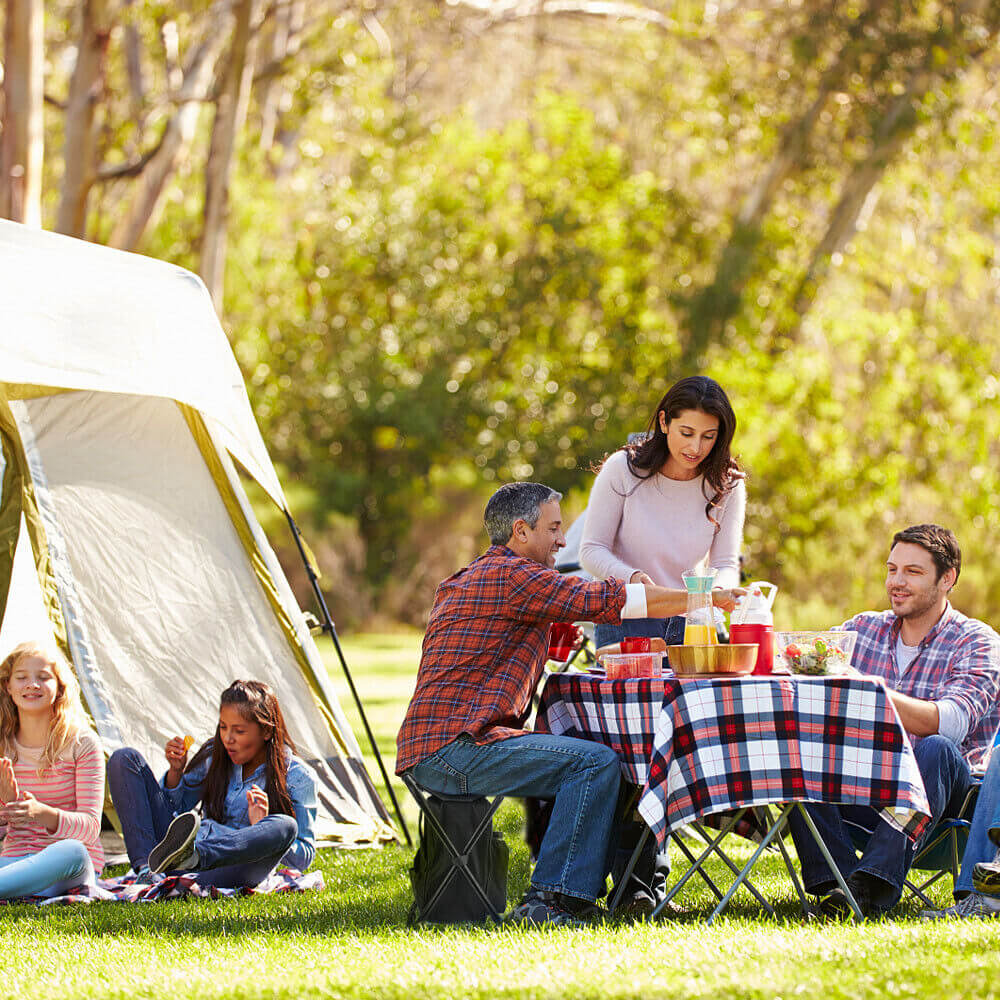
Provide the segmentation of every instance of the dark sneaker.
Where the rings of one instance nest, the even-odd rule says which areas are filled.
[[[518,905],[503,918],[505,923],[527,926],[552,926],[581,927],[586,926],[585,920],[562,902],[570,898],[553,893],[529,890]],[[588,905],[593,909],[593,904],[587,904],[581,900],[575,900],[582,908]]]
[[[171,822],[163,839],[151,850],[147,861],[150,872],[159,873],[169,870],[191,870],[197,866],[199,858],[193,847],[200,823],[198,815],[193,811],[178,814]]]
[[[651,893],[644,889],[640,889],[630,893],[625,894],[614,911],[614,917],[626,920],[641,921],[650,917],[655,909],[656,902]]]
[[[972,879],[974,888],[978,893],[991,896],[1000,896],[1000,863],[995,861],[977,863],[974,867]]]
[[[838,886],[822,899],[818,908],[821,915],[830,919],[843,920],[849,920],[854,919],[856,915],[845,892]],[[847,879],[847,883],[862,914],[866,918],[873,916],[873,908],[868,886],[861,880],[852,877]]]
[[[990,918],[1000,916],[1000,910],[992,908],[982,894],[978,892],[971,892],[953,906],[940,910],[925,910],[920,913],[920,918],[924,920],[935,920],[953,918]]]

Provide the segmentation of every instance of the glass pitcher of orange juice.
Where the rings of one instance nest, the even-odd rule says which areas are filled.
[[[712,598],[712,589],[716,573],[713,568],[702,571],[690,570],[681,575],[687,591],[687,603],[684,645],[710,645],[718,642],[715,626]]]

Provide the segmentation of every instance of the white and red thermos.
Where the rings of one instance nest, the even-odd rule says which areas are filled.
[[[747,594],[740,598],[738,606],[731,616],[730,627],[730,644],[756,643],[758,648],[755,666],[752,674],[759,675],[771,674],[773,669],[774,652],[772,607],[778,590],[777,586],[766,581],[757,581],[747,586]],[[763,588],[769,588],[769,593],[765,596]]]

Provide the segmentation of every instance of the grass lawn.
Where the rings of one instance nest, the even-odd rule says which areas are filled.
[[[318,861],[328,881],[325,892],[213,902],[177,901],[142,906],[109,904],[60,908],[0,907],[0,998],[151,997],[161,998],[244,997],[505,997],[850,998],[866,996],[982,998],[1000,996],[1000,922],[921,924],[912,906],[890,922],[860,927],[807,924],[799,917],[793,890],[776,857],[757,867],[756,884],[779,908],[778,919],[767,918],[749,896],[738,894],[731,913],[709,928],[702,922],[710,907],[708,889],[696,887],[681,897],[691,915],[656,925],[606,926],[581,930],[407,929],[409,849],[392,847],[381,851],[321,852]],[[419,635],[356,636],[343,644],[390,773],[395,730],[412,687],[419,650]],[[516,899],[526,884],[528,867],[517,804],[506,803],[500,824],[513,850],[509,896]],[[324,650],[348,714],[357,719],[332,649]],[[405,802],[407,818],[414,827],[414,810]]]

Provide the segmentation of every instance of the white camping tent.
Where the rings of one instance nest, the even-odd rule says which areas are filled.
[[[0,221],[0,432],[4,451],[0,506],[0,651],[30,637],[53,635],[73,662],[85,702],[107,751],[134,745],[159,767],[166,738],[188,732],[200,742],[213,732],[220,693],[234,678],[260,678],[276,688],[293,739],[319,776],[319,836],[346,844],[377,843],[395,837],[296,601],[247,500],[233,459],[284,509],[282,491],[250,408],[241,375],[201,280],[177,266]]]

